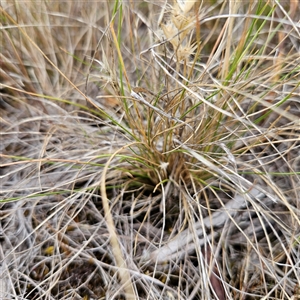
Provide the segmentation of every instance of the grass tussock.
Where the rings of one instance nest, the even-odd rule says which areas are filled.
[[[0,73],[1,145],[1,200],[0,295],[4,299],[298,299],[300,280],[300,55],[299,1],[273,1],[149,1],[1,1],[1,69]]]

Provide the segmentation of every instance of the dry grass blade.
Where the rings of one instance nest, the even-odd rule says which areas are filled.
[[[112,249],[118,268],[119,275],[125,291],[126,299],[136,299],[134,291],[131,280],[130,273],[127,266],[120,247],[119,243],[119,239],[117,235],[114,223],[109,204],[109,201],[107,197],[106,188],[106,174],[108,169],[111,162],[117,154],[122,152],[126,148],[132,146],[137,143],[133,143],[123,147],[114,153],[110,158],[104,167],[101,179],[101,191],[103,206],[105,217],[107,221],[107,226],[110,236],[110,241]]]

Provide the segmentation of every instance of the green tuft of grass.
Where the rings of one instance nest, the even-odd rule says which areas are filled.
[[[300,13],[298,0],[282,3],[275,1],[226,2],[222,1],[116,1],[101,2],[87,1],[57,2],[51,1],[3,2],[1,8],[1,70],[0,74],[1,144],[1,168],[0,213],[1,239],[0,294],[3,299],[227,299],[295,299],[299,296],[300,166],[300,71],[300,31],[297,19]]]

